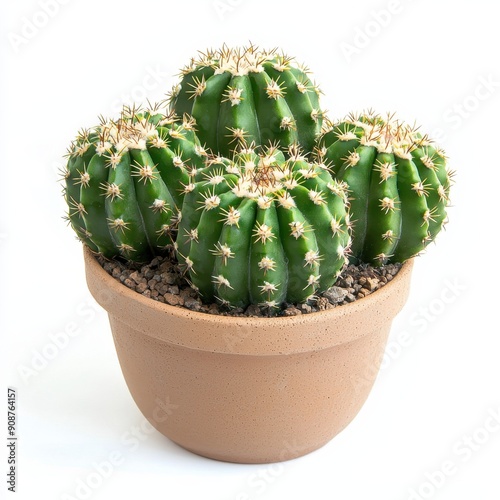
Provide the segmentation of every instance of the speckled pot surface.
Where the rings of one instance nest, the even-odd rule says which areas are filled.
[[[98,303],[107,310],[118,356],[125,380],[138,407],[155,428],[182,447],[204,456],[225,461],[244,463],[261,463],[288,460],[308,453],[324,445],[350,423],[365,402],[377,373],[392,321],[407,299],[413,262],[408,261],[391,282],[369,296],[348,305],[306,315],[275,318],[239,318],[210,315],[172,306],[149,299],[127,288],[105,272],[87,248],[84,253],[88,287]]]

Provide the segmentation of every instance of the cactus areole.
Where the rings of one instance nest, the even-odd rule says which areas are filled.
[[[244,307],[250,303],[266,306],[271,310],[280,306],[284,301],[303,302],[316,293],[332,286],[345,263],[350,240],[345,192],[343,186],[334,180],[321,164],[309,162],[293,147],[288,161],[277,148],[268,148],[258,154],[251,150],[240,151],[231,161],[218,157],[211,160],[208,167],[188,186],[182,209],[176,244],[179,261],[186,266],[192,284],[199,292],[203,300],[209,302],[215,299],[232,306]]]
[[[227,157],[243,145],[262,145],[275,144],[284,150],[293,144],[298,144],[306,151],[312,151],[315,139],[321,130],[323,114],[319,105],[319,89],[308,77],[309,70],[297,64],[294,59],[274,50],[263,51],[252,46],[233,50],[224,46],[221,50],[203,53],[182,70],[182,78],[171,94],[171,108],[181,117],[185,112],[195,119],[199,140],[213,151]]]
[[[446,208],[449,203],[449,194],[452,172],[447,170],[445,155],[428,136],[421,134],[418,129],[394,119],[393,114],[385,118],[373,113],[352,115],[334,124],[330,124],[320,139],[317,151],[318,158],[330,167],[335,178],[348,186],[351,218],[353,226],[352,258],[355,263],[362,262],[381,264],[389,262],[403,262],[421,252],[438,234],[447,220]]]

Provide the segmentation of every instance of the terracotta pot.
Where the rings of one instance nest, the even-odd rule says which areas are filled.
[[[127,288],[105,272],[89,250],[85,250],[86,277],[89,289],[95,298],[108,312],[119,361],[129,389],[138,407],[155,428],[182,447],[204,456],[225,461],[244,463],[262,463],[286,460],[306,454],[324,445],[350,423],[365,402],[376,376],[392,321],[407,299],[413,263],[409,260],[390,283],[362,300],[326,311],[292,317],[268,318],[234,318],[195,312],[154,301]]]

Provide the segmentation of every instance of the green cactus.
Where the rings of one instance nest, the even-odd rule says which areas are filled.
[[[446,167],[446,156],[426,135],[421,135],[417,129],[394,119],[393,114],[384,119],[379,115],[370,112],[359,116],[351,115],[338,123],[330,124],[318,141],[317,160],[330,166],[334,178],[349,185],[350,213],[353,226],[352,257],[354,263],[360,261],[379,265],[389,262],[402,262],[418,254],[437,236],[447,219],[446,208],[448,204],[451,174]]]
[[[229,156],[242,145],[267,145],[271,143],[285,150],[293,144],[298,144],[306,151],[312,151],[316,137],[320,132],[323,114],[319,106],[319,89],[309,78],[307,69],[296,64],[294,59],[274,50],[262,51],[253,46],[233,50],[224,46],[220,51],[208,51],[182,70],[182,78],[171,94],[171,107],[178,115],[189,114],[195,119],[200,141],[223,156]]]
[[[174,116],[161,114],[156,110],[142,112],[136,109],[124,108],[118,121],[107,121],[102,118],[99,126],[81,132],[69,148],[67,165],[64,173],[65,181],[65,197],[69,210],[67,217],[78,237],[94,251],[108,258],[119,256],[131,261],[144,262],[161,252],[172,240],[171,231],[182,203],[183,193],[182,184],[188,184],[190,176],[205,164],[206,153],[195,136],[191,121],[187,120],[181,123]]]
[[[328,171],[305,159],[296,148],[291,148],[288,161],[276,147],[269,147],[257,155],[253,149],[245,149],[236,154],[231,161],[218,157],[210,160],[206,169],[199,171],[187,187],[176,242],[177,255],[180,263],[185,265],[192,284],[206,303],[216,299],[229,306],[244,307],[251,303],[263,305],[271,311],[285,302],[306,302],[311,296],[332,286],[345,263],[350,240],[346,195],[342,185],[332,179]]]

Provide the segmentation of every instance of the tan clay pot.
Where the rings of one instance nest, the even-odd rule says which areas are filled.
[[[90,251],[85,249],[87,285],[95,298],[108,312],[119,361],[130,391],[138,407],[155,428],[182,447],[204,456],[225,461],[244,463],[261,463],[281,461],[304,455],[324,445],[349,424],[365,402],[377,373],[392,321],[407,300],[413,263],[409,260],[390,283],[362,300],[326,311],[292,317],[269,318],[234,318],[195,312],[154,301],[127,288],[105,272]]]

